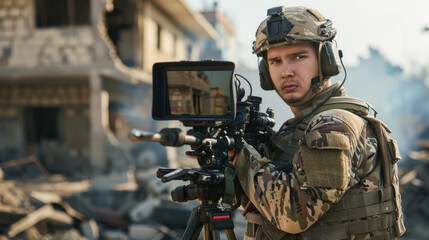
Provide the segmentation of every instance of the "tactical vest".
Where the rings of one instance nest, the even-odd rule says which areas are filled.
[[[352,193],[348,190],[340,201],[332,206],[330,210],[306,231],[300,234],[305,239],[347,239],[356,234],[380,231],[385,235],[371,238],[372,239],[394,239],[402,235],[405,231],[403,220],[399,187],[398,171],[396,162],[401,159],[396,142],[390,136],[390,129],[378,119],[369,115],[369,104],[359,99],[341,96],[342,97],[333,97],[325,104],[315,111],[313,116],[324,111],[334,109],[341,109],[349,111],[367,120],[376,134],[378,145],[378,152],[382,167],[384,186],[370,192]],[[283,128],[278,133],[271,141],[280,151],[275,151],[271,157],[272,161],[276,168],[287,173],[291,172],[293,168],[292,162],[312,115],[295,126]],[[286,233],[279,230],[261,215],[256,213],[247,213],[246,218],[248,225],[246,232],[246,239],[289,239]]]

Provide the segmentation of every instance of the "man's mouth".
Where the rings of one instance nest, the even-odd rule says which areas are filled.
[[[298,86],[294,84],[288,84],[284,86],[283,85],[283,90],[287,92],[291,92],[295,90]]]

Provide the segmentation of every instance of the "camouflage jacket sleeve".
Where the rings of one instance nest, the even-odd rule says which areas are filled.
[[[294,234],[305,231],[321,217],[330,208],[332,204],[338,202],[346,191],[355,184],[358,173],[358,166],[362,164],[362,159],[375,155],[375,148],[364,146],[372,143],[366,139],[367,122],[359,117],[343,110],[330,110],[320,114],[312,119],[301,142],[299,149],[294,158],[294,170],[288,174],[276,170],[267,158],[262,158],[258,152],[250,145],[246,145],[240,153],[236,163],[238,171],[237,175],[246,194],[261,214],[265,216],[269,221],[283,231]],[[363,155],[361,149],[367,149]]]

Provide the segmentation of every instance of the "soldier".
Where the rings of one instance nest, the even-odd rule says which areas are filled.
[[[330,77],[339,74],[341,67],[339,53],[333,40],[337,32],[331,22],[315,10],[303,7],[279,7],[268,9],[268,16],[258,27],[252,53],[262,58],[260,65],[261,87],[265,90],[275,90],[296,116],[286,122],[264,147],[257,150],[246,143],[236,156],[235,163],[240,184],[245,194],[245,216],[247,223],[245,239],[394,239],[402,235],[405,230],[403,223],[396,162],[400,159],[396,141],[389,137],[390,130],[380,121],[369,115],[370,105],[359,99],[348,97],[341,83],[331,84]]]

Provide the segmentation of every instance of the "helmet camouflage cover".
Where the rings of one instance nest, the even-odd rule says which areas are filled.
[[[256,32],[256,40],[253,44],[253,53],[262,56],[262,52],[272,48],[296,43],[305,41],[322,42],[332,40],[336,34],[336,30],[332,26],[332,22],[327,19],[317,11],[313,9],[302,7],[282,7],[269,8],[267,12],[268,17],[261,23]]]

